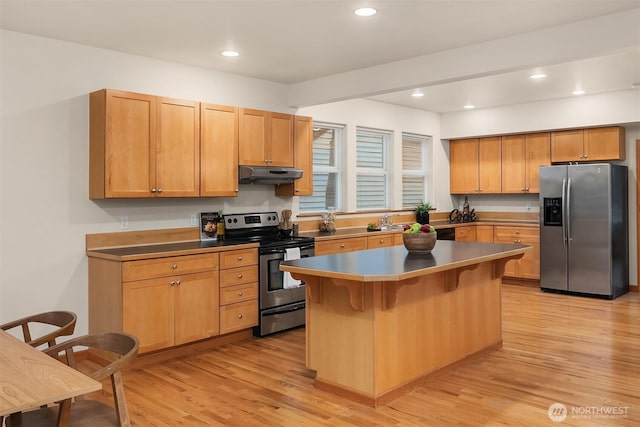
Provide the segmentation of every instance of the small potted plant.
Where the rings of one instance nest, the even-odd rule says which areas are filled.
[[[435,209],[429,204],[431,203],[421,201],[420,203],[416,205],[415,209],[416,217],[416,222],[422,224],[429,224],[429,211]]]

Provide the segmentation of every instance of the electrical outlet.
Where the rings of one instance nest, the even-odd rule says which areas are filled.
[[[121,230],[126,230],[129,228],[128,221],[128,217],[126,216],[122,216],[121,219]]]
[[[190,219],[190,226],[197,226],[197,215],[195,214],[191,214]]]

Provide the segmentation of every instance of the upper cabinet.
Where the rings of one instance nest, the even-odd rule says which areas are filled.
[[[572,162],[580,162],[614,160],[625,160],[625,129],[622,127],[604,127],[602,128],[595,128],[561,131],[555,131],[551,133],[551,162],[555,163]]]
[[[200,197],[237,196],[238,190],[238,109],[234,107],[201,103],[201,123],[200,189]]]
[[[299,179],[295,180],[293,184],[283,184],[275,186],[275,194],[278,196],[300,196],[313,194],[313,120],[311,117],[299,116],[294,116],[294,167],[302,169],[304,175]]]
[[[292,167],[294,162],[293,155],[293,115],[242,108],[239,111],[239,164],[243,165],[264,166],[279,166]]]
[[[502,193],[539,193],[539,166],[550,166],[550,136],[549,132],[541,133],[521,135],[511,135],[502,137]]]
[[[501,191],[501,137],[488,137],[459,140],[451,140],[450,145],[450,194],[498,193]]]
[[[92,199],[111,198],[191,197],[199,196],[199,184],[200,134],[199,130],[200,106],[198,102],[174,100],[147,95],[105,89],[90,94],[90,177],[89,194]]]

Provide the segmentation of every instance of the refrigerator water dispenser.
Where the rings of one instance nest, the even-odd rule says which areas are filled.
[[[544,226],[562,226],[562,198],[543,198],[544,208]]]

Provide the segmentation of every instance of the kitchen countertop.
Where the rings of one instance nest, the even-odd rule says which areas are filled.
[[[244,249],[259,248],[257,243],[248,243],[239,244],[223,240],[199,241],[176,242],[157,244],[98,249],[87,250],[87,256],[96,258],[107,259],[118,261],[128,261],[142,259],[158,258],[170,256],[188,255],[224,251],[234,249]]]
[[[404,246],[400,245],[382,248],[305,258],[281,263],[280,269],[292,273],[295,278],[295,273],[365,282],[384,281],[397,281],[494,260],[521,254],[531,249],[530,246],[518,244],[503,244],[445,241],[440,240],[429,254],[410,254]]]

